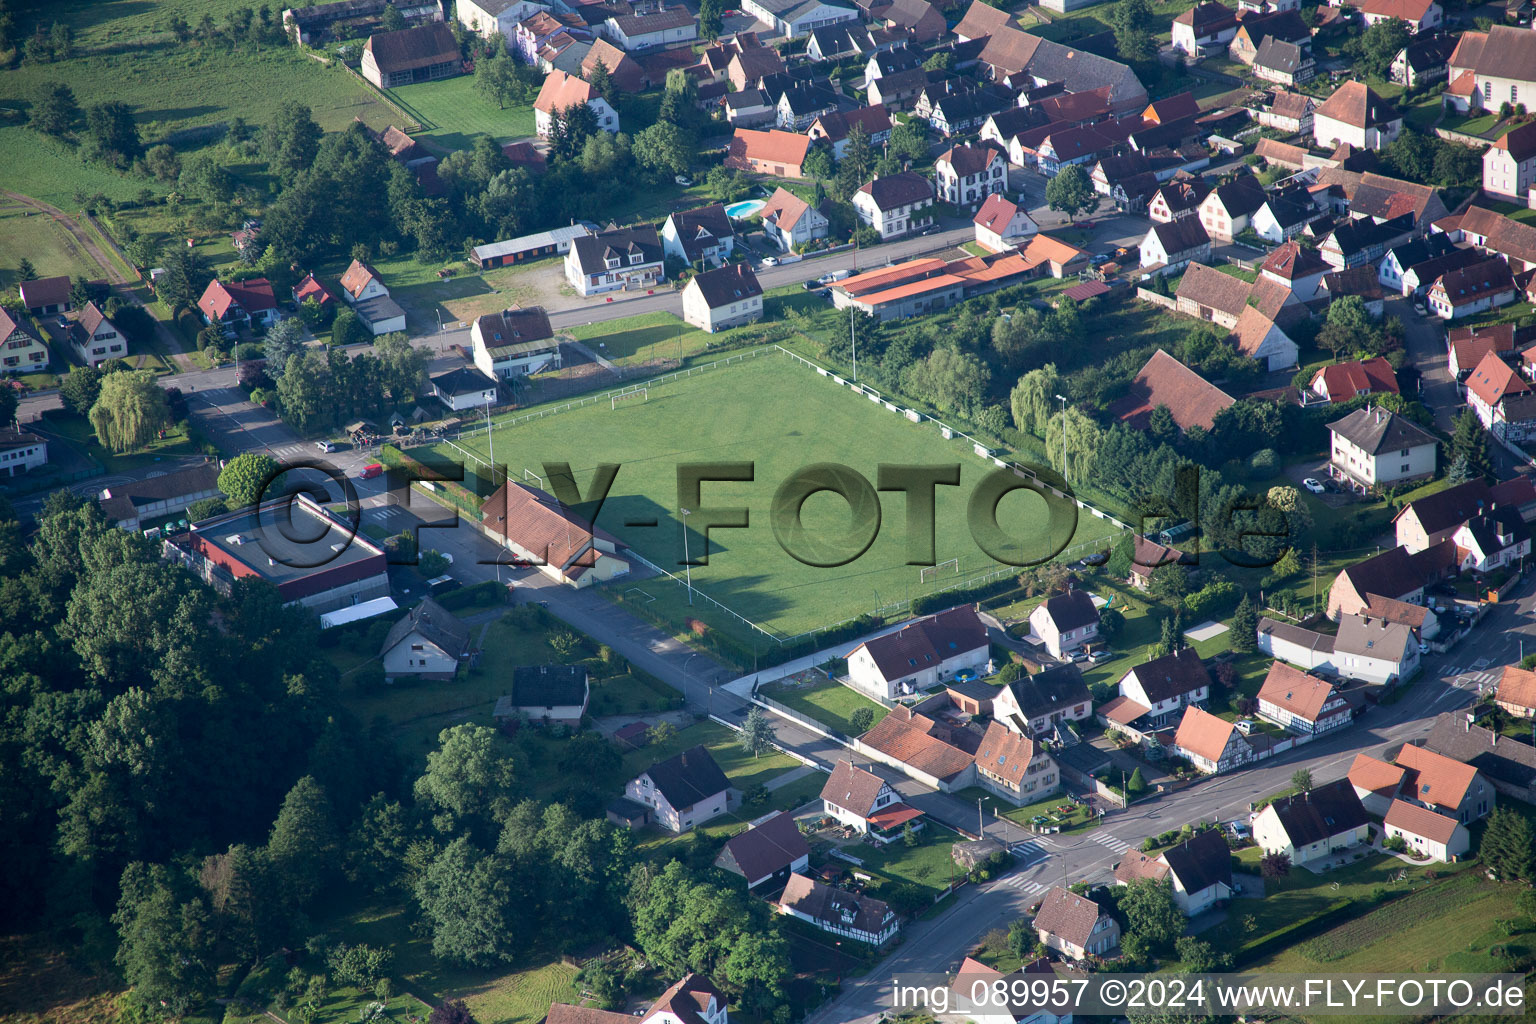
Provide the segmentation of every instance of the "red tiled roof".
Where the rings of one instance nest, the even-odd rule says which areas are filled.
[[[886,831],[922,817],[923,812],[904,803],[899,802],[889,805],[867,818],[871,825],[879,831]]]
[[[1175,736],[1175,746],[1199,756],[1210,762],[1219,762],[1234,731],[1232,723],[1193,706],[1187,706]]]
[[[1148,419],[1157,406],[1166,405],[1181,430],[1187,430],[1196,425],[1210,430],[1217,413],[1233,404],[1234,399],[1202,378],[1160,348],[1151,357],[1134,379],[1127,395],[1110,406],[1108,412],[1137,429],[1144,429]]]
[[[820,798],[861,817],[868,817],[881,792],[887,785],[883,779],[866,769],[858,767],[848,760],[839,760],[821,791]]]
[[[1524,380],[1494,352],[1489,352],[1482,359],[1466,382],[1467,389],[1490,407],[1498,405],[1506,395],[1524,393],[1531,390]]]
[[[1319,718],[1323,708],[1334,695],[1333,687],[1326,681],[1307,674],[1282,662],[1276,661],[1271,666],[1257,696],[1260,701],[1266,701],[1310,722],[1316,722]]]
[[[939,724],[923,715],[913,715],[908,708],[896,707],[860,739],[865,744],[940,780],[952,778],[969,768],[974,762],[973,752],[951,744],[933,733]]]
[[[1441,844],[1450,843],[1459,825],[1457,819],[1402,800],[1393,800],[1383,820],[1384,825]]]
[[[1421,802],[1456,810],[1459,806],[1476,775],[1476,768],[1421,747],[1405,743],[1394,762],[1411,773],[1408,792]]]
[[[1319,378],[1323,381],[1328,395],[1333,402],[1345,402],[1364,392],[1379,393],[1383,392],[1400,393],[1395,373],[1385,358],[1376,357],[1365,361],[1355,361],[1331,365],[1319,370],[1313,381],[1314,389]]]
[[[593,92],[589,83],[580,78],[569,75],[557,68],[551,71],[545,79],[534,104],[535,110],[552,115],[576,105],[584,105],[592,99]]]
[[[1352,786],[1375,793],[1382,792],[1389,794],[1396,794],[1406,774],[1405,769],[1363,753],[1356,755],[1347,776]]]
[[[1536,709],[1536,673],[1511,665],[1503,668],[1501,677],[1497,685],[1496,699],[1501,702],[1514,705],[1519,707]]]
[[[809,137],[798,133],[775,130],[759,131],[737,128],[730,144],[728,161],[730,166],[750,170],[749,162],[753,161],[793,167],[797,175],[812,141]]]
[[[304,279],[294,288],[294,299],[296,303],[301,303],[312,297],[319,303],[323,304],[334,301],[334,296],[311,274],[306,275]]]

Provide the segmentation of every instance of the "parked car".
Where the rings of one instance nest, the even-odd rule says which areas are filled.
[[[334,442],[327,440],[320,440],[315,443],[317,448],[324,453],[333,453],[338,449]]]
[[[675,183],[681,186],[688,187],[692,185],[693,183],[692,179],[685,175],[677,175],[674,179]]]
[[[1227,823],[1226,829],[1234,838],[1242,839],[1248,838],[1250,831],[1248,824],[1237,820]]]
[[[1092,664],[1096,665],[1111,659],[1115,656],[1114,652],[1106,650],[1098,650],[1088,655],[1088,661]]]
[[[1304,487],[1310,492],[1314,494],[1320,494],[1324,493],[1326,489],[1320,481],[1312,477],[1307,477],[1302,482]]]
[[[427,585],[429,593],[435,596],[451,592],[461,588],[464,584],[450,575],[443,575],[428,581]]]
[[[780,263],[778,258],[772,255],[763,257],[762,264],[763,266],[770,267],[776,266]]]
[[[56,321],[56,325],[61,329],[67,331],[70,327],[70,322],[67,317],[60,315]]]
[[[384,466],[379,463],[370,463],[363,467],[359,474],[359,479],[373,479],[383,474],[384,470]]]
[[[802,285],[803,289],[808,291],[813,290],[826,283],[825,281],[819,278],[805,280]]]

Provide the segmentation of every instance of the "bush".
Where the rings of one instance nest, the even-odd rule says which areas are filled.
[[[1249,469],[1252,479],[1259,480],[1268,479],[1276,475],[1280,471],[1281,462],[1279,454],[1273,448],[1265,448],[1254,453],[1249,460]]]
[[[486,607],[506,602],[507,591],[505,586],[494,581],[485,581],[453,591],[438,599],[438,603],[446,609],[455,610],[472,607]]]
[[[1403,853],[1407,851],[1407,843],[1401,835],[1392,835],[1382,842],[1383,848],[1395,853]]]

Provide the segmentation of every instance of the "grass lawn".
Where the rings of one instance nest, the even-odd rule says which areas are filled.
[[[979,798],[987,815],[1002,817],[1028,828],[1034,817],[1041,816],[1052,818],[1051,824],[1062,826],[1063,830],[1070,830],[1089,822],[1087,807],[1075,804],[1069,814],[1059,814],[1058,808],[1068,806],[1069,796],[1060,792],[1031,804],[1015,807],[981,787],[971,786],[956,793],[957,798],[973,805]]]
[[[585,343],[597,353],[621,365],[650,363],[661,359],[683,359],[702,352],[712,339],[708,333],[687,324],[678,317],[667,312],[654,312],[615,319],[571,328],[569,334]]]
[[[959,834],[928,819],[924,827],[916,832],[917,843],[909,848],[901,837],[881,847],[866,844],[847,851],[864,861],[863,870],[880,877],[891,883],[911,883],[936,896],[962,873],[954,863],[951,850],[954,843],[963,839]]]
[[[787,683],[770,684],[762,690],[765,695],[849,736],[857,735],[861,732],[852,725],[849,717],[858,709],[868,709],[873,715],[872,725],[882,719],[888,711],[884,706],[835,681],[823,680],[819,685],[809,686]]]
[[[38,277],[64,275],[94,279],[101,277],[101,270],[88,254],[79,248],[73,237],[51,217],[32,212],[19,204],[0,200],[0,251],[19,260],[23,255],[33,263]],[[16,271],[9,265],[13,259],[6,258],[6,269],[0,269],[0,288],[13,294],[19,282]]]
[[[576,969],[535,952],[505,968],[484,970],[452,967],[431,957],[431,940],[412,933],[410,926],[413,916],[404,906],[396,905],[355,910],[324,923],[327,931],[338,941],[385,946],[395,953],[395,974],[409,982],[414,990],[445,998],[463,998],[477,1020],[511,1024],[535,1024],[546,1016],[551,1002],[577,1003],[579,992],[575,986]],[[348,1019],[357,1020],[355,1011]]]
[[[1217,268],[1220,272],[1239,279],[1248,283],[1254,283],[1257,279],[1257,272],[1234,265],[1230,264],[1223,264]]]
[[[632,401],[614,411],[606,400],[512,425],[505,416],[495,442],[513,477],[546,461],[569,462],[584,487],[598,462],[623,466],[597,521],[654,563],[681,569],[684,542],[678,514],[678,467],[684,463],[742,461],[755,463],[753,483],[709,482],[703,486],[703,506],[749,508],[749,529],[710,530],[707,554],[701,519],[693,519],[686,542],[693,561],[693,588],[767,628],[786,635],[827,626],[894,602],[914,598],[942,584],[921,582],[916,568],[907,563],[903,497],[891,493],[881,500],[887,524],[864,553],[848,564],[830,569],[807,565],[785,554],[768,519],[774,491],[802,467],[821,462],[842,463],[874,481],[879,462],[961,464],[961,487],[937,489],[937,560],[958,559],[958,583],[998,566],[971,539],[964,519],[971,489],[992,467],[978,460],[967,443],[944,440],[934,427],[916,424],[848,392],[804,365],[770,353],[650,389],[648,401]],[[1043,501],[1018,491],[1002,499],[998,516],[1004,529],[1021,544],[1044,544],[1048,528]],[[832,494],[816,493],[804,503],[801,520],[807,538],[842,538],[850,528],[849,505]],[[1106,523],[1084,515],[1078,522],[1075,542],[1109,536]],[[660,580],[643,587],[653,595],[682,589]],[[463,444],[484,457],[483,435]],[[699,601],[695,614],[709,622],[709,607]],[[847,543],[826,544],[846,559]]]
[[[153,440],[136,452],[114,453],[97,442],[91,426],[84,417],[56,412],[47,414],[41,425],[52,440],[61,439],[103,465],[108,475],[130,472],[148,467],[157,463],[200,454],[187,436],[185,425],[180,425],[169,430],[164,438]]]
[[[387,91],[391,98],[420,122],[425,130],[415,137],[448,151],[472,148],[476,136],[485,135],[502,142],[533,135],[535,128],[532,105],[499,109],[476,93],[472,74],[453,78],[398,87]]]

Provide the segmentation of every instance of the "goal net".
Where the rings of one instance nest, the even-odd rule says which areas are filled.
[[[615,410],[620,403],[636,401],[641,402],[648,402],[648,387],[640,387],[621,393],[611,395],[611,409]]]
[[[960,569],[957,557],[934,565],[920,568],[920,582],[925,583],[948,576],[959,575]]]
[[[540,489],[544,489],[544,481],[541,475],[534,472],[526,467],[523,471],[523,479],[537,482]]]

